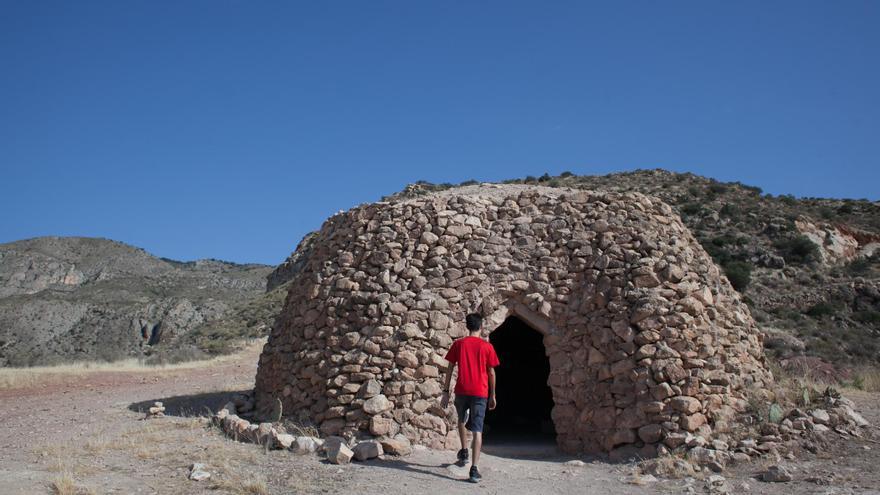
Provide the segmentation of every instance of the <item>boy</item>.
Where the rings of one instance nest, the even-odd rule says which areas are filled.
[[[495,367],[500,364],[493,345],[479,336],[483,318],[478,314],[473,313],[466,316],[466,326],[470,335],[454,342],[445,359],[451,363],[447,370],[442,403],[444,410],[449,404],[449,390],[455,365],[459,366],[458,378],[456,383],[454,404],[458,415],[458,428],[461,445],[458,455],[458,466],[466,466],[468,458],[468,451],[466,447],[467,437],[466,429],[473,433],[472,447],[473,451],[473,461],[469,473],[469,481],[476,483],[482,478],[477,468],[482,444],[482,432],[486,409],[494,410],[496,406],[495,389]]]

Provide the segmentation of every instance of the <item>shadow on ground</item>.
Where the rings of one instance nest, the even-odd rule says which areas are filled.
[[[410,462],[402,458],[389,458],[382,460],[372,460],[358,463],[376,468],[390,469],[402,471],[418,475],[424,475],[439,478],[444,480],[468,482],[467,477],[468,467],[458,468],[463,472],[459,477],[451,471],[455,468],[453,463],[443,463],[435,465]]]
[[[146,413],[149,408],[153,406],[153,402],[162,402],[165,408],[165,416],[187,417],[208,416],[212,415],[237,394],[247,392],[243,391],[233,391],[215,392],[159,398],[133,403],[128,406],[129,410],[140,413]]]

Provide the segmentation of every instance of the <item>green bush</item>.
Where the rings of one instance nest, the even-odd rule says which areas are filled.
[[[696,186],[689,186],[688,191],[689,195],[695,198],[700,197],[702,194],[702,189]]]
[[[714,183],[709,186],[709,191],[713,194],[719,195],[724,193],[728,191],[728,185],[721,183]]]
[[[853,261],[846,265],[846,272],[850,274],[855,276],[864,275],[868,273],[871,269],[871,260],[867,258],[860,258]]]
[[[729,203],[725,203],[719,211],[719,214],[724,217],[731,218],[737,218],[740,214],[740,208],[733,204]]]
[[[774,244],[774,246],[787,263],[803,264],[819,260],[819,247],[804,235],[799,235],[794,237],[785,239],[777,240]]]
[[[872,310],[857,311],[853,316],[854,319],[859,322],[872,325],[880,325],[880,312]]]
[[[841,309],[839,304],[827,301],[823,301],[812,306],[806,311],[807,315],[816,319],[819,319],[823,317],[835,315]]]
[[[543,175],[538,178],[538,182],[546,182],[550,180],[551,178],[551,177],[548,173],[544,173]]]
[[[560,177],[564,178],[571,177],[575,174],[569,171],[565,171],[560,174]]]
[[[473,179],[472,179],[461,182],[459,185],[462,186],[476,185],[480,183],[479,182]]]
[[[783,203],[789,206],[795,206],[797,205],[797,201],[795,197],[791,195],[780,195],[779,198]]]
[[[689,203],[682,206],[681,211],[683,214],[690,215],[694,215],[702,211],[703,208],[701,204],[697,203]]]
[[[724,272],[731,284],[738,292],[742,292],[746,289],[750,282],[751,277],[752,267],[749,263],[741,261],[730,261],[723,266]]]
[[[848,215],[854,213],[854,207],[850,204],[847,203],[840,206],[837,210],[838,214],[844,215]]]

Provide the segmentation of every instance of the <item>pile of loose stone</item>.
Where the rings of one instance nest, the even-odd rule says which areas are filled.
[[[746,390],[767,388],[773,379],[766,367],[760,332],[744,304],[714,263],[667,204],[637,193],[606,194],[524,186],[473,186],[415,199],[361,206],[331,217],[310,242],[308,256],[300,259],[286,302],[261,356],[255,387],[257,417],[270,417],[279,400],[286,414],[309,420],[326,436],[404,436],[413,443],[439,449],[457,446],[454,407],[440,408],[441,374],[447,364],[443,357],[455,339],[465,336],[464,314],[480,308],[491,330],[514,314],[542,332],[550,366],[549,384],[555,405],[551,416],[563,451],[649,457],[699,436],[706,443],[737,427],[736,417],[747,409]]]
[[[317,437],[304,435],[293,435],[285,432],[281,425],[268,422],[254,423],[241,416],[253,409],[253,399],[251,395],[240,394],[217,411],[213,418],[214,422],[229,437],[239,441],[254,443],[270,449],[285,449],[300,455],[314,454],[325,455],[330,462],[337,464],[348,464],[351,460],[364,461],[387,454],[401,456],[411,453],[412,447],[408,439],[402,435],[377,439],[364,439],[360,441],[334,436],[323,439]]]
[[[767,459],[777,462],[787,459],[795,459],[797,453],[804,450],[816,453],[818,449],[817,444],[821,443],[830,435],[835,434],[848,439],[865,437],[871,435],[869,422],[855,410],[853,402],[837,393],[834,389],[828,387],[811,409],[793,408],[786,414],[777,418],[770,417],[751,428],[746,427],[741,431],[739,440],[723,434],[708,442],[701,437],[692,435],[667,437],[663,445],[669,449],[660,449],[660,454],[685,454],[684,458],[675,456],[675,463],[664,457],[643,463],[640,470],[645,474],[669,477],[692,476],[702,470],[704,474],[721,473],[728,466],[749,462],[756,459]],[[757,478],[763,482],[784,482],[793,480],[791,473],[782,465],[772,465]]]

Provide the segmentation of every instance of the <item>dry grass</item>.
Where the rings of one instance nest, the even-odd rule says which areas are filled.
[[[268,495],[270,492],[267,482],[263,479],[258,477],[242,477],[235,475],[224,478],[214,483],[211,488],[222,490],[237,494],[248,495]]]
[[[846,384],[847,388],[853,388],[867,392],[871,392],[875,393],[880,392],[880,369],[873,367],[862,367],[854,370],[852,379]]]
[[[70,472],[62,472],[49,483],[49,489],[51,494],[58,495],[92,495],[96,493],[95,491],[88,487],[78,484]]]
[[[216,357],[211,359],[173,364],[149,365],[138,359],[129,359],[113,362],[79,362],[54,366],[46,366],[22,368],[0,368],[0,390],[25,388],[43,385],[63,383],[95,373],[110,372],[121,373],[169,372],[216,366],[235,360],[242,353],[253,352],[263,346],[265,339],[260,339],[250,344],[239,353]]]

